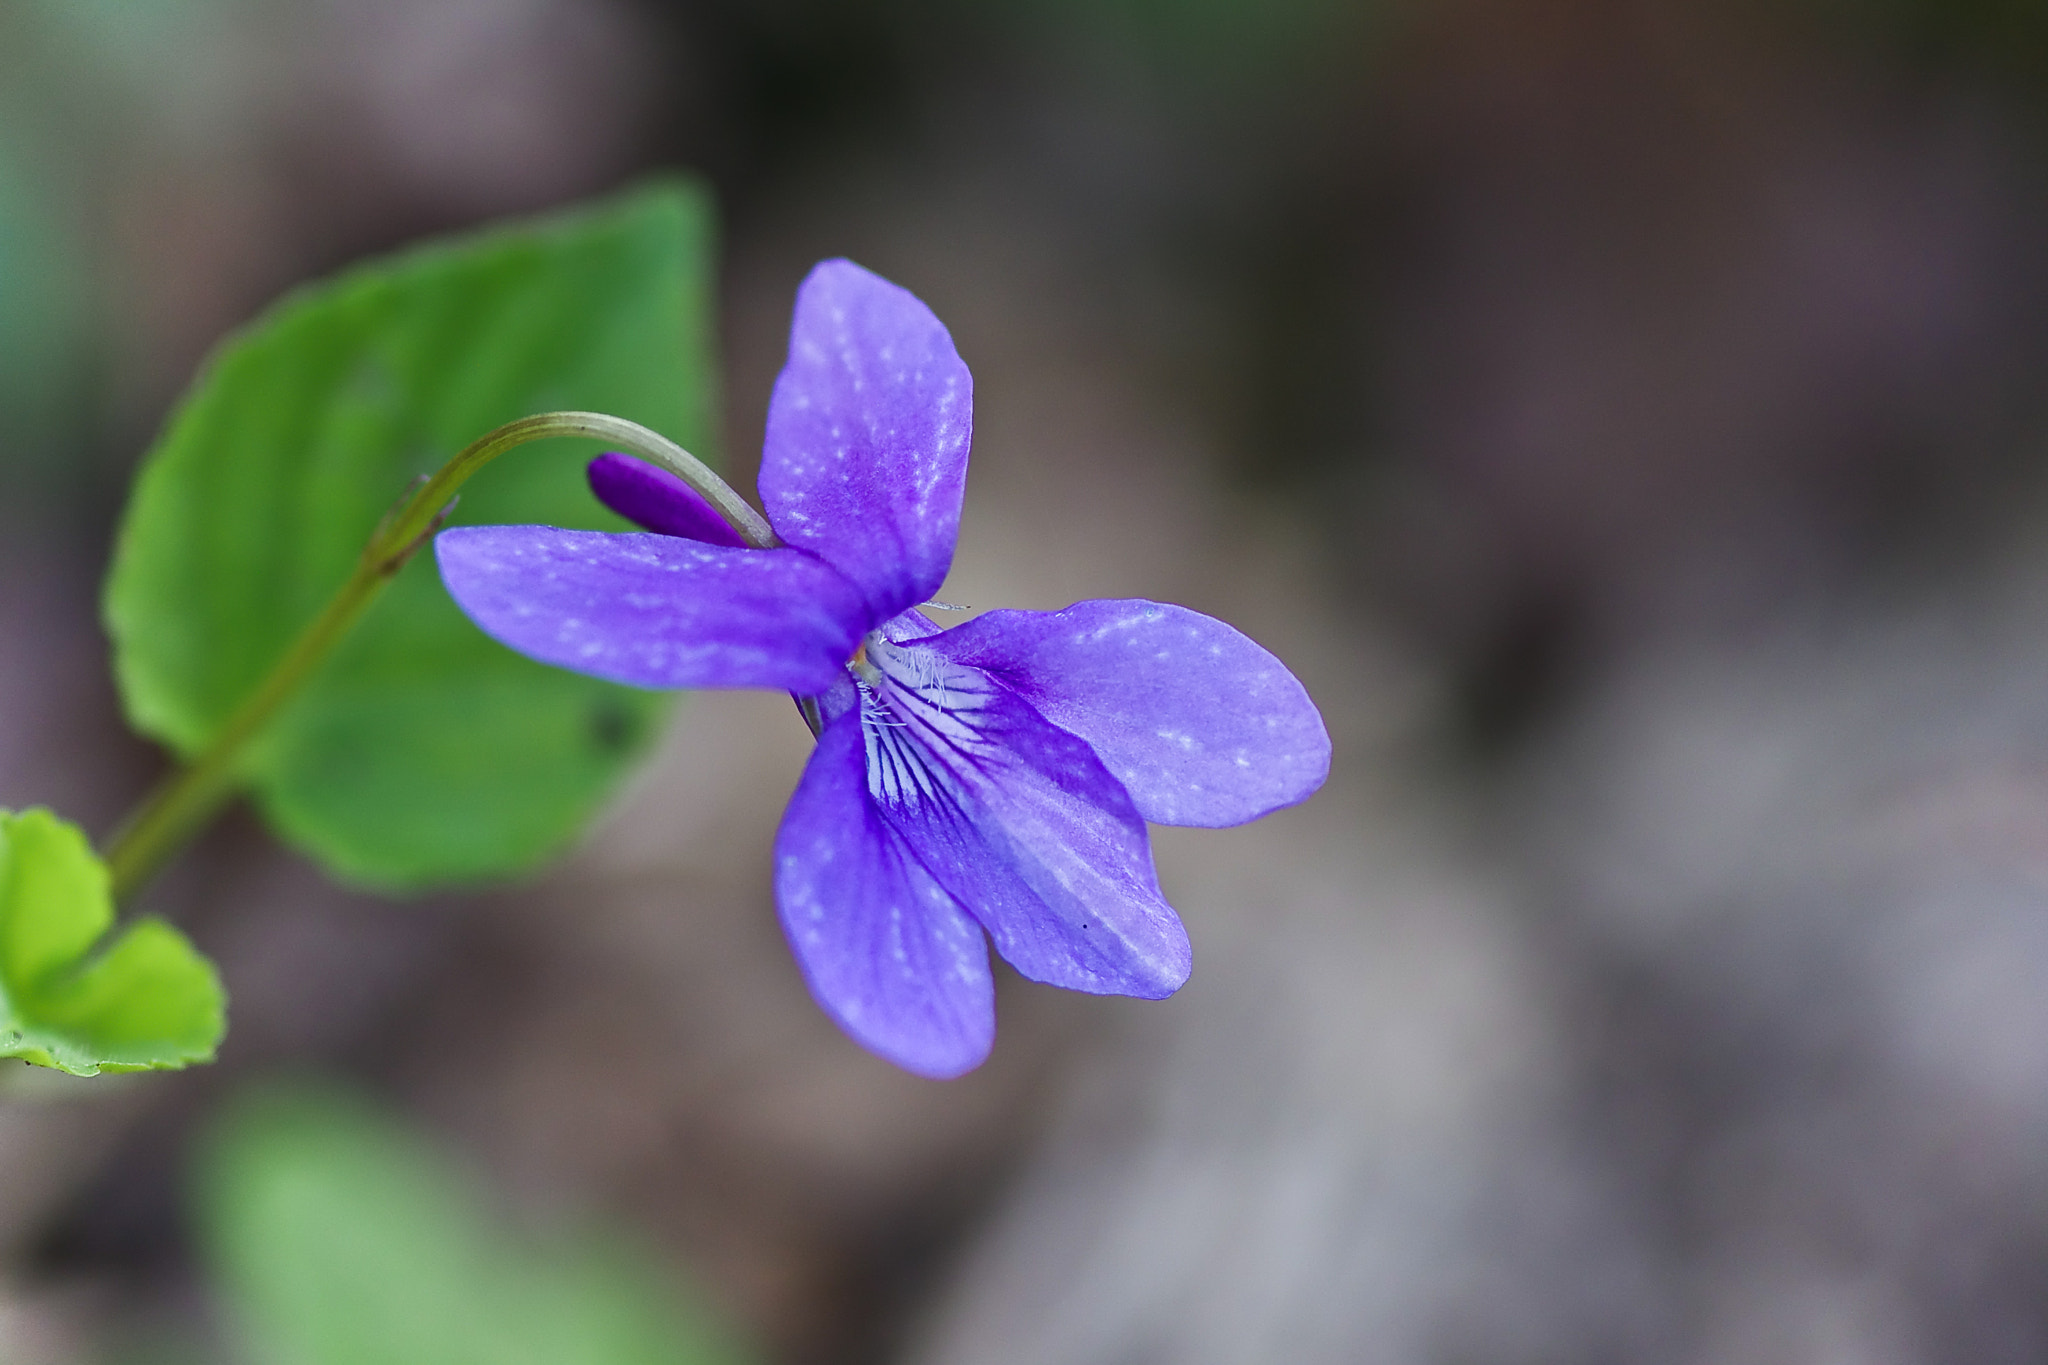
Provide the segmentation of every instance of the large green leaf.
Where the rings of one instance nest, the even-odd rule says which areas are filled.
[[[79,1075],[178,1067],[211,1059],[224,1030],[224,997],[213,968],[177,930],[158,920],[143,918],[103,945],[115,918],[106,870],[78,828],[39,808],[16,813],[0,811],[0,1054]]]
[[[215,1279],[252,1360],[310,1365],[728,1365],[735,1357],[702,1315],[683,1308],[652,1261],[614,1240],[521,1238],[491,1218],[479,1193],[448,1155],[346,1096],[310,1087],[261,1090],[235,1104],[207,1150],[200,1185],[202,1219]]]
[[[688,187],[665,183],[593,208],[412,250],[291,296],[218,351],[146,460],[121,531],[104,607],[130,720],[186,757],[203,747],[350,571],[372,529],[409,483],[494,426],[540,410],[593,409],[636,420],[701,451],[711,430],[710,225],[704,197]],[[392,889],[503,875],[533,866],[573,838],[653,732],[666,699],[534,664],[487,639],[453,607],[425,554],[404,570],[319,675],[247,752],[242,773],[279,833],[348,879]],[[454,521],[620,527],[587,493],[580,469],[595,447],[562,442],[515,451],[467,485]]]

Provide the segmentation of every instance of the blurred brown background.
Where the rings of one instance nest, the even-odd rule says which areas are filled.
[[[289,284],[414,237],[607,189],[656,166],[700,169],[721,195],[728,470],[747,488],[796,282],[815,258],[846,253],[920,293],[949,324],[978,381],[976,460],[952,601],[1052,608],[1085,596],[1159,596],[1225,616],[1291,661],[1331,722],[1337,771],[1315,802],[1240,831],[1159,835],[1160,872],[1195,937],[1196,978],[1168,1004],[1083,999],[1005,978],[995,1060],[956,1084],[917,1082],[859,1053],[809,1004],[771,913],[767,850],[806,740],[785,699],[743,694],[692,699],[654,766],[577,858],[529,888],[393,905],[338,890],[236,816],[187,859],[157,898],[224,967],[234,1027],[220,1066],[183,1075],[77,1085],[8,1076],[0,1102],[0,1361],[76,1365],[151,1323],[210,1330],[182,1175],[189,1137],[237,1084],[282,1068],[349,1075],[466,1153],[524,1222],[610,1216],[650,1236],[772,1362],[1045,1365],[2037,1362],[2048,1358],[2048,535],[2048,17],[1994,0],[989,0],[0,0],[0,805],[49,804],[104,831],[161,761],[120,729],[92,603],[128,471],[207,346]]]

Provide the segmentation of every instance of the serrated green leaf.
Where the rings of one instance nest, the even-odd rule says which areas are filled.
[[[202,749],[349,573],[374,526],[413,480],[502,422],[549,409],[599,410],[641,422],[701,452],[711,427],[710,211],[696,190],[669,182],[587,209],[412,250],[291,296],[218,351],[146,460],[122,527],[104,606],[130,721],[187,757]],[[656,730],[668,699],[535,664],[487,639],[454,608],[425,554],[410,563],[316,677],[248,751],[241,771],[274,829],[348,880],[402,888],[507,875],[534,866],[573,838]],[[618,529],[582,482],[590,444],[561,442],[514,451],[468,483],[453,521]]]
[[[681,1307],[651,1260],[616,1241],[523,1239],[500,1226],[467,1176],[447,1155],[347,1095],[301,1086],[270,1089],[240,1098],[207,1148],[200,1187],[202,1220],[214,1276],[253,1359],[313,1365],[728,1365],[735,1357],[701,1315]]]
[[[212,1058],[224,1030],[225,998],[213,968],[177,930],[157,919],[141,919],[101,947],[115,919],[106,870],[79,829],[38,807],[18,813],[0,812],[0,1054],[79,1075],[181,1067]]]

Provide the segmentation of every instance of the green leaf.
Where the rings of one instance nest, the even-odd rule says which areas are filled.
[[[412,250],[289,297],[216,353],[147,459],[122,527],[104,606],[129,719],[188,758],[204,746],[350,572],[373,528],[412,481],[500,423],[547,409],[601,410],[643,423],[701,452],[711,427],[710,226],[705,198],[689,186],[665,182],[596,207]],[[667,699],[534,664],[484,637],[451,603],[425,553],[407,566],[319,674],[247,751],[241,772],[275,830],[349,880],[392,889],[509,875],[538,864],[574,837],[657,730]],[[467,484],[454,521],[615,529],[623,525],[589,496],[581,470],[595,446],[561,441],[513,452]]]
[[[206,1150],[200,1181],[201,1216],[214,1277],[253,1360],[319,1365],[729,1365],[736,1357],[701,1313],[682,1307],[653,1259],[612,1240],[521,1238],[489,1215],[485,1201],[449,1156],[351,1098],[328,1090],[299,1086],[263,1089],[236,1102]]]
[[[78,828],[39,808],[16,813],[0,811],[0,1054],[79,1075],[181,1067],[211,1060],[224,1031],[225,999],[213,968],[176,929],[157,919],[141,919],[102,945],[115,919],[106,870]]]

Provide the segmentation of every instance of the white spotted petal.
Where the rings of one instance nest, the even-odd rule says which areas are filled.
[[[830,260],[816,265],[799,289],[787,360],[770,399],[759,484],[768,519],[785,542],[818,555],[853,581],[866,597],[871,624],[894,616],[936,594],[950,567],[959,527],[972,427],[972,378],[944,326],[915,295],[847,260]]]
[[[1084,601],[1057,612],[995,611],[922,642],[936,654],[989,673],[1053,724],[1085,740],[1127,790],[1143,818],[1159,824],[1218,827],[1240,824],[1305,799],[1327,778],[1332,748],[1320,714],[1297,679],[1276,657],[1225,623],[1176,605],[1129,599]]]

